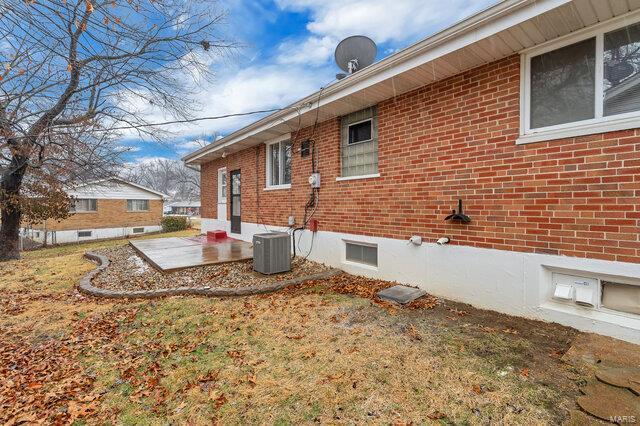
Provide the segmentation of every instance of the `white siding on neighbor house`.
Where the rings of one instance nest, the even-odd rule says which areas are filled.
[[[134,199],[161,200],[162,196],[123,182],[106,181],[104,182],[96,183],[76,188],[67,192],[70,196],[80,198],[113,199]]]
[[[640,344],[640,315],[627,314],[583,307],[554,300],[552,274],[556,272],[585,277],[614,278],[618,281],[640,286],[640,264],[635,264],[591,259],[496,250],[454,245],[441,246],[428,241],[417,247],[404,240],[320,231],[313,238],[313,246],[308,259],[344,270],[349,273],[416,286],[436,296],[508,314],[546,321],[556,322],[582,330],[610,336]],[[346,261],[345,242],[352,242],[376,245],[378,249],[378,267]],[[267,232],[264,225],[242,222],[242,235],[231,235],[246,241],[252,241],[253,234]],[[296,235],[298,255],[306,256],[311,246],[312,232],[305,231]],[[202,219],[201,232],[219,229],[230,231],[229,221],[212,219]],[[287,231],[284,227],[267,226],[268,230]]]

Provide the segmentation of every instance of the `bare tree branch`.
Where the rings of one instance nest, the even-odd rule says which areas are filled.
[[[36,187],[35,182],[44,182],[53,190],[59,190],[65,185],[106,176],[116,171],[123,153],[116,142],[122,131],[161,141],[168,133],[147,120],[150,110],[164,113],[174,120],[189,121],[200,107],[189,96],[197,93],[202,82],[212,78],[210,66],[213,58],[227,53],[236,46],[224,40],[218,31],[224,17],[213,0],[4,0],[0,14],[0,92],[0,260],[17,257],[17,237],[23,214],[32,211],[29,191],[42,195],[42,185]],[[39,218],[46,210],[38,209]]]

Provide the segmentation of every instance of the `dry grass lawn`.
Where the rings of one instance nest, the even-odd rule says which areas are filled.
[[[441,304],[432,309],[393,309],[364,298],[329,289],[323,281],[276,294],[233,299],[178,297],[152,301],[104,301],[82,296],[74,289],[81,276],[95,266],[81,257],[86,250],[126,243],[112,241],[26,252],[22,260],[0,265],[0,424],[42,420],[46,423],[106,424],[224,424],[375,423],[538,424],[559,423],[566,419],[585,376],[559,359],[577,333],[563,327],[504,316],[451,303]]]

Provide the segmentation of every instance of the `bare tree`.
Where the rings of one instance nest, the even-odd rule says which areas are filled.
[[[199,172],[185,166],[181,161],[166,159],[159,159],[143,163],[130,168],[124,173],[125,179],[150,188],[168,195],[175,200],[197,200],[200,196],[200,176]]]
[[[234,46],[216,33],[223,17],[211,0],[4,0],[0,9],[0,106],[0,205],[1,212],[0,260],[18,258],[18,237],[26,206],[34,196],[24,187],[39,181],[46,182],[51,191],[58,191],[65,185],[107,174],[111,171],[119,153],[112,142],[118,130],[133,128],[141,136],[160,139],[165,135],[156,128],[150,127],[143,110],[150,108],[174,118],[189,119],[199,106],[189,99],[203,80],[210,78],[210,57],[225,52]]]

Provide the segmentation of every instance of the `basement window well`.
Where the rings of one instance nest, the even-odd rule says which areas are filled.
[[[345,260],[349,262],[357,263],[369,266],[378,267],[378,249],[377,245],[363,243],[345,242]]]
[[[613,313],[640,315],[640,285],[617,282],[595,276],[589,277],[553,272],[552,297],[554,301],[569,305],[572,305],[599,311],[607,311]]]
[[[602,281],[602,306],[605,308],[621,312],[640,315],[640,286],[630,285],[607,281]]]

